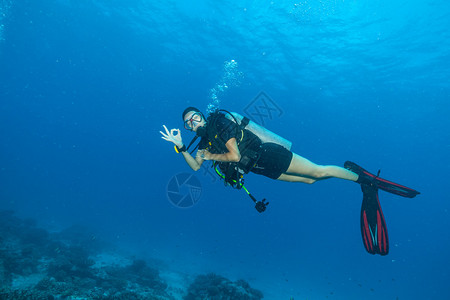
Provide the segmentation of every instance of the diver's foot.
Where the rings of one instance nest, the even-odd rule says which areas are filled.
[[[362,185],[368,185],[373,186],[393,194],[399,195],[404,197],[413,198],[420,193],[420,192],[402,185],[387,180],[379,177],[380,170],[376,176],[355,163],[347,161],[343,164],[345,168],[359,175],[359,176],[356,182]]]
[[[357,178],[356,183],[358,183],[362,185],[375,185],[376,187],[376,180],[378,177],[368,172],[357,164],[350,161],[346,161],[344,164],[344,168],[349,170],[353,172],[358,175],[358,180]]]

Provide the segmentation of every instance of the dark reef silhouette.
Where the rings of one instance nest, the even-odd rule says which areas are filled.
[[[226,278],[211,272],[210,274],[197,276],[193,283],[188,287],[188,294],[183,298],[185,300],[209,299],[216,300],[239,299],[246,300],[258,300],[263,298],[263,294],[259,291],[250,287],[249,283],[243,280],[238,280],[233,282]]]
[[[182,297],[186,300],[209,299],[215,300],[230,299],[255,300],[263,298],[263,294],[259,291],[250,287],[246,281],[240,280],[233,282],[219,275],[213,274],[199,275],[194,279],[185,283],[186,290],[175,296],[171,292],[170,285],[160,277],[160,270],[147,260],[130,257],[120,260],[121,255],[114,252],[114,247],[104,242],[87,229],[80,226],[73,226],[59,232],[53,233],[37,227],[36,222],[31,219],[21,219],[15,216],[13,211],[0,211],[0,299],[12,299],[16,300],[27,299],[45,300],[58,299],[131,299],[178,299]]]

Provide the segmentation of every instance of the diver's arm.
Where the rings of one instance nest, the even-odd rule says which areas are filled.
[[[211,160],[225,162],[239,162],[241,158],[237,143],[235,138],[230,138],[225,145],[229,152],[221,154],[213,154],[209,152],[205,151],[203,152],[204,156],[203,158],[206,160]]]
[[[162,135],[162,139],[174,143],[175,145],[178,149],[183,149],[184,145],[182,141],[181,134],[179,129],[172,129],[169,131],[165,125],[163,125],[165,132],[160,131],[161,135]],[[187,152],[185,148],[184,151],[181,152],[186,161],[191,168],[195,171],[199,170],[204,160],[200,156],[199,158],[198,153],[196,158],[192,157],[189,152]]]
[[[185,151],[181,153],[188,164],[192,169],[192,170],[197,171],[199,170],[204,160],[200,157],[198,155],[195,159],[189,152]]]

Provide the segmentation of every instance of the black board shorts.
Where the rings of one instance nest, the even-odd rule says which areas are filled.
[[[288,169],[293,157],[293,153],[282,146],[278,144],[272,143],[263,143],[260,148],[259,152],[260,156],[258,161],[256,164],[251,170],[252,173],[263,175],[272,179],[278,179],[282,173],[285,173]]]

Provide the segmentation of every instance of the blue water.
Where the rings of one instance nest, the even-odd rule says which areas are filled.
[[[0,209],[14,209],[20,216],[36,218],[41,225],[51,229],[82,223],[102,232],[102,236],[137,253],[166,261],[176,271],[193,273],[215,272],[232,279],[245,278],[269,299],[450,299],[450,252],[448,179],[450,144],[450,2],[441,0],[257,1],[43,0],[2,1],[0,7]],[[270,200],[267,211],[259,215],[244,192],[224,187],[222,182],[201,171],[195,174],[203,186],[200,200],[190,208],[179,209],[168,201],[167,184],[176,173],[193,173],[169,143],[159,138],[163,123],[170,128],[182,128],[181,111],[192,105],[204,110],[213,99],[212,89],[227,83],[217,95],[221,107],[242,113],[262,91],[280,108],[276,115],[266,116],[264,126],[293,142],[293,151],[317,163],[341,165],[349,159],[374,172],[380,168],[383,176],[419,190],[422,194],[411,200],[380,191],[380,199],[388,226],[391,246],[388,257],[367,255],[360,238],[359,217],[362,194],[355,183],[332,179],[309,185],[273,181],[253,174],[246,177],[246,185],[256,197]],[[193,134],[181,131],[186,144]],[[225,67],[233,59],[237,65],[230,70]]]

